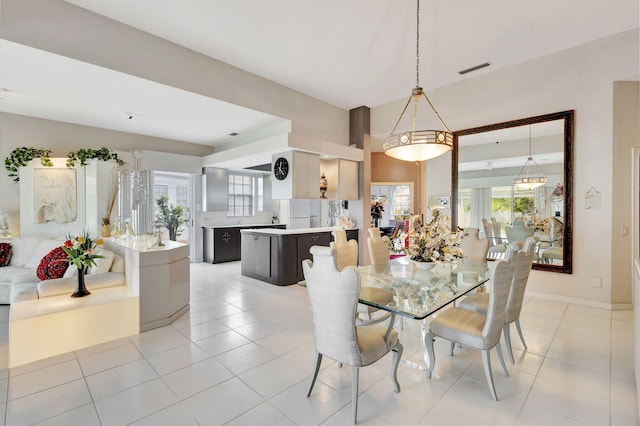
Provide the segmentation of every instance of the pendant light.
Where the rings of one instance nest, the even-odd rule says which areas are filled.
[[[453,146],[453,135],[436,110],[419,83],[419,58],[420,0],[417,0],[417,13],[416,70],[416,86],[413,90],[402,112],[389,136],[385,140],[383,146],[385,154],[397,159],[405,161],[423,161],[437,157],[450,151]],[[423,97],[434,114],[445,130],[415,130],[416,125],[419,102]],[[397,128],[404,116],[407,109],[413,101],[413,117],[410,131],[396,133]]]
[[[513,179],[513,183],[519,190],[530,190],[543,185],[547,182],[547,179],[531,155],[531,126],[529,126],[529,151],[528,158],[521,170],[517,178]],[[536,169],[538,173],[531,176],[530,169],[535,166],[534,173]]]

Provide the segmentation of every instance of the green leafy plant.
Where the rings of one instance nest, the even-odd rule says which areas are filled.
[[[181,234],[182,230],[181,226],[187,223],[188,219],[186,216],[187,210],[180,205],[175,206],[169,203],[169,197],[165,195],[161,195],[156,200],[157,210],[155,218],[155,222],[164,226],[169,230],[169,239],[175,241],[177,236]]]
[[[4,161],[5,167],[8,172],[8,176],[13,179],[14,182],[19,182],[19,167],[23,167],[27,165],[29,161],[33,160],[35,158],[40,158],[42,166],[49,167],[54,166],[49,157],[51,150],[29,147],[18,147],[13,150],[8,157],[6,157]]]
[[[87,166],[87,160],[96,159],[104,161],[115,160],[119,166],[125,164],[114,151],[102,146],[99,150],[87,149],[82,148],[76,151],[70,151],[67,156],[66,166],[70,168],[75,166],[79,160],[81,166]]]
[[[8,157],[5,158],[4,163],[9,176],[15,182],[19,182],[19,167],[23,167],[35,158],[40,158],[42,166],[48,167],[52,167],[53,164],[50,159],[51,150],[29,147],[18,147],[13,150]],[[120,159],[116,153],[105,147],[96,150],[92,149],[80,149],[76,151],[72,151],[67,154],[66,166],[70,168],[74,167],[79,160],[81,166],[87,166],[87,160],[96,159],[104,161],[115,160],[118,165],[123,165],[124,161]]]

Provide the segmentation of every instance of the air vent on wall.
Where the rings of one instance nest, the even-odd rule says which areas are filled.
[[[490,66],[491,64],[490,62],[486,62],[481,64],[459,71],[459,74],[462,75]]]

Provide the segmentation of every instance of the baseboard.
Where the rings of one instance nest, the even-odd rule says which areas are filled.
[[[532,291],[527,291],[525,295],[528,297],[534,297],[542,299],[556,301],[581,305],[614,311],[620,311],[633,310],[633,303],[613,303],[599,302],[591,300],[557,295]]]

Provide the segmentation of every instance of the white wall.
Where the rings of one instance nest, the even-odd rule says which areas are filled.
[[[601,306],[610,306],[613,286],[630,286],[631,274],[612,283],[612,209],[616,200],[612,199],[613,151],[613,83],[618,80],[639,79],[639,32],[635,30],[623,33],[509,68],[483,75],[435,90],[428,95],[449,126],[455,130],[566,110],[575,110],[574,172],[573,275],[533,271],[528,290]],[[427,162],[428,177],[427,190],[428,195],[442,195],[450,178],[450,157]],[[390,121],[402,108],[401,101],[372,109],[371,124],[373,134],[384,137]],[[602,192],[602,208],[598,210],[585,210],[584,193],[593,186]],[[590,279],[595,276],[602,277],[602,288],[593,288]],[[631,299],[615,300],[619,307],[627,306]],[[626,217],[630,222],[630,210]]]

